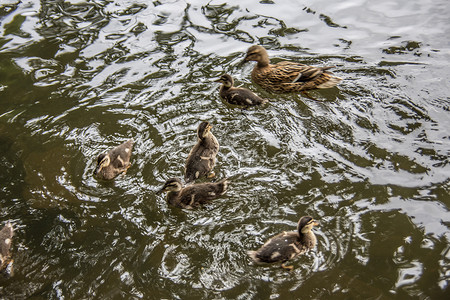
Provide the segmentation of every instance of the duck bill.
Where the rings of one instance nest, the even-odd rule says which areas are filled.
[[[247,62],[248,62],[247,57],[245,57],[238,65],[239,67],[242,66]]]
[[[101,168],[100,164],[99,166],[97,166],[93,173],[94,176],[95,174],[95,176],[100,172]]]
[[[94,175],[96,175],[102,171],[100,170],[104,169],[102,168],[105,167],[105,160],[102,160],[97,166],[95,170],[94,171]]]
[[[315,220],[313,224],[313,226],[319,226],[320,223],[319,222]]]

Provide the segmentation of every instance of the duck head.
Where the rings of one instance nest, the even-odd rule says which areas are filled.
[[[97,159],[97,166],[95,170],[94,171],[94,175],[96,175],[104,168],[108,166],[109,166],[111,160],[109,154],[105,153],[103,153],[99,155]]]

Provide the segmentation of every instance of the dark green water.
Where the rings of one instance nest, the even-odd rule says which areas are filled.
[[[11,278],[0,278],[0,299],[355,299],[443,299],[449,296],[450,263],[449,128],[450,6],[446,0],[426,1],[239,1],[233,2],[207,1],[28,1],[0,0],[0,226],[11,220],[16,230],[13,245],[15,273]],[[232,183],[226,195],[201,209],[186,211],[169,207],[162,195],[154,193],[168,177],[183,176],[184,161],[195,142],[195,131],[200,120],[209,120],[221,145],[215,172],[218,178],[229,177]],[[287,59],[317,66],[337,65],[335,73],[345,80],[336,88],[311,92],[318,102],[295,94],[271,95],[250,82],[252,64],[238,65],[251,44],[264,44],[273,60]],[[258,248],[267,238],[284,230],[293,230],[300,216],[309,214],[322,223],[316,230],[318,248],[293,262],[295,269],[289,273],[276,266],[259,266],[252,264],[245,251]],[[133,136],[136,142],[129,172],[111,182],[97,181],[92,175],[97,154]],[[272,101],[271,106],[243,111],[223,103],[218,97],[218,84],[213,82],[223,71],[234,75],[237,84],[251,89]]]

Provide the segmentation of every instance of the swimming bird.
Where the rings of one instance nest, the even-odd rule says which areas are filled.
[[[254,45],[249,48],[245,57],[244,62],[253,61],[257,62],[251,74],[252,80],[266,90],[275,93],[285,93],[298,92],[315,89],[322,89],[334,87],[343,79],[333,75],[329,70],[335,66],[321,67],[314,67],[299,63],[287,61],[282,61],[275,64],[270,64],[269,57],[265,48],[258,45]]]
[[[262,247],[255,251],[247,251],[248,255],[257,263],[269,263],[282,262],[281,267],[292,270],[294,266],[286,266],[285,263],[289,260],[294,258],[299,255],[303,254],[316,246],[316,239],[315,235],[312,231],[313,226],[319,225],[319,223],[309,216],[302,216],[298,222],[297,231],[283,232],[269,239]]]
[[[200,123],[197,129],[197,143],[191,150],[187,158],[185,166],[185,179],[186,183],[190,182],[205,176],[210,177],[216,176],[212,171],[216,161],[216,157],[219,150],[219,143],[215,136],[211,132],[212,125],[208,122],[205,121]]]
[[[220,78],[215,82],[221,82],[222,84],[219,91],[221,98],[228,102],[230,104],[244,106],[248,106],[263,105],[269,101],[258,96],[254,93],[248,89],[244,88],[238,88],[233,86],[234,82],[233,78],[229,74],[225,74],[220,76]]]
[[[12,241],[13,234],[14,234],[12,225],[8,222],[0,231],[0,271],[6,270],[8,273],[12,275],[12,270],[13,260],[11,256],[10,249]]]
[[[181,180],[178,178],[170,178],[165,183],[163,187],[157,193],[167,192],[167,200],[169,204],[177,207],[190,209],[201,205],[222,195],[226,192],[228,185],[228,181],[225,179],[215,183],[205,183],[193,184],[183,187]]]
[[[130,160],[134,141],[135,140],[131,139],[112,149],[107,152],[100,154],[97,159],[97,166],[93,174],[100,178],[108,180],[112,179],[121,173],[126,174],[126,172],[131,165]]]

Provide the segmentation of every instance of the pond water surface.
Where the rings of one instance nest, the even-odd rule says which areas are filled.
[[[442,299],[449,296],[450,267],[449,132],[450,6],[446,0],[250,1],[166,1],[122,0],[99,1],[0,0],[0,226],[12,221],[16,233],[13,241],[14,277],[0,277],[0,299],[293,299]],[[200,209],[190,211],[169,207],[164,197],[155,193],[169,177],[183,177],[184,161],[196,140],[195,131],[201,120],[208,120],[221,146],[215,170],[217,180],[228,176],[231,182],[228,193]],[[247,48],[255,43],[266,47],[274,62],[285,59],[317,66],[336,65],[335,74],[344,79],[338,87],[309,93],[316,101],[297,94],[270,94],[251,82],[252,63],[240,65]],[[255,266],[245,252],[260,247],[266,239],[284,230],[293,230],[301,215],[310,215],[319,220],[317,249],[293,261],[294,271],[282,270],[279,265]],[[97,154],[132,137],[136,141],[129,171],[110,182],[99,181],[92,176]],[[224,71],[234,76],[237,85],[249,88],[272,102],[269,106],[242,110],[220,101],[216,80]]]

